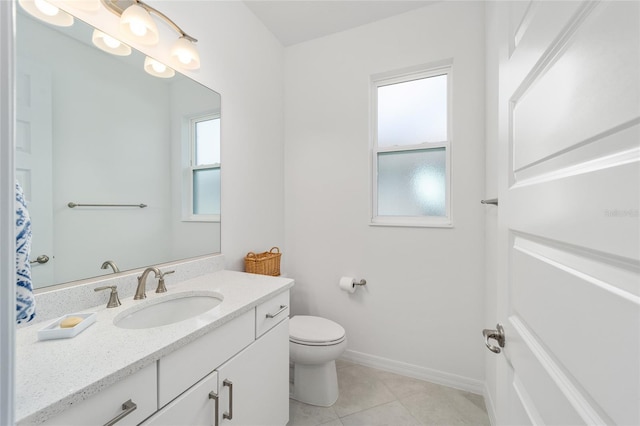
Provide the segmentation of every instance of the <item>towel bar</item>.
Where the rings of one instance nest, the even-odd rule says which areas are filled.
[[[145,204],[90,204],[83,204],[71,202],[67,204],[69,208],[82,207],[135,207],[144,208],[148,206]]]

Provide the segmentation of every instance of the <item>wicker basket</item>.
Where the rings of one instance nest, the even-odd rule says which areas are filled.
[[[273,247],[270,251],[257,254],[253,252],[248,253],[245,258],[245,271],[250,273],[274,276],[280,276],[280,262],[281,254],[278,247]]]

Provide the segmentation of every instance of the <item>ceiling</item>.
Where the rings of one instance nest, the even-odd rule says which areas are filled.
[[[376,1],[364,0],[243,0],[249,8],[280,41],[284,46],[288,46],[349,29],[435,3],[437,1],[419,0],[380,0]]]

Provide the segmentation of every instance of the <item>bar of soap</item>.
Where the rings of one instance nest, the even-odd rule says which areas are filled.
[[[71,316],[64,319],[59,324],[60,328],[71,328],[83,321],[82,317],[75,316]]]

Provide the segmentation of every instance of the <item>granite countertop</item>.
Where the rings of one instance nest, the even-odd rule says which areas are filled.
[[[292,279],[250,274],[223,270],[194,278],[175,284],[167,284],[168,293],[155,294],[155,280],[149,279],[147,285],[147,300],[135,300],[131,297],[121,299],[122,304],[119,308],[106,309],[109,292],[105,292],[105,304],[97,307],[78,312],[97,312],[97,321],[74,338],[39,341],[37,337],[38,331],[54,321],[44,321],[16,331],[16,393],[15,397],[16,419],[20,424],[39,424],[72,405],[82,401],[136,372],[175,350],[180,348],[246,312],[263,302],[292,287],[294,283]],[[216,291],[224,295],[224,300],[216,309],[190,319],[164,326],[145,329],[122,329],[113,325],[113,319],[120,313],[129,308],[151,303],[158,298],[168,296],[172,293],[204,290]]]

